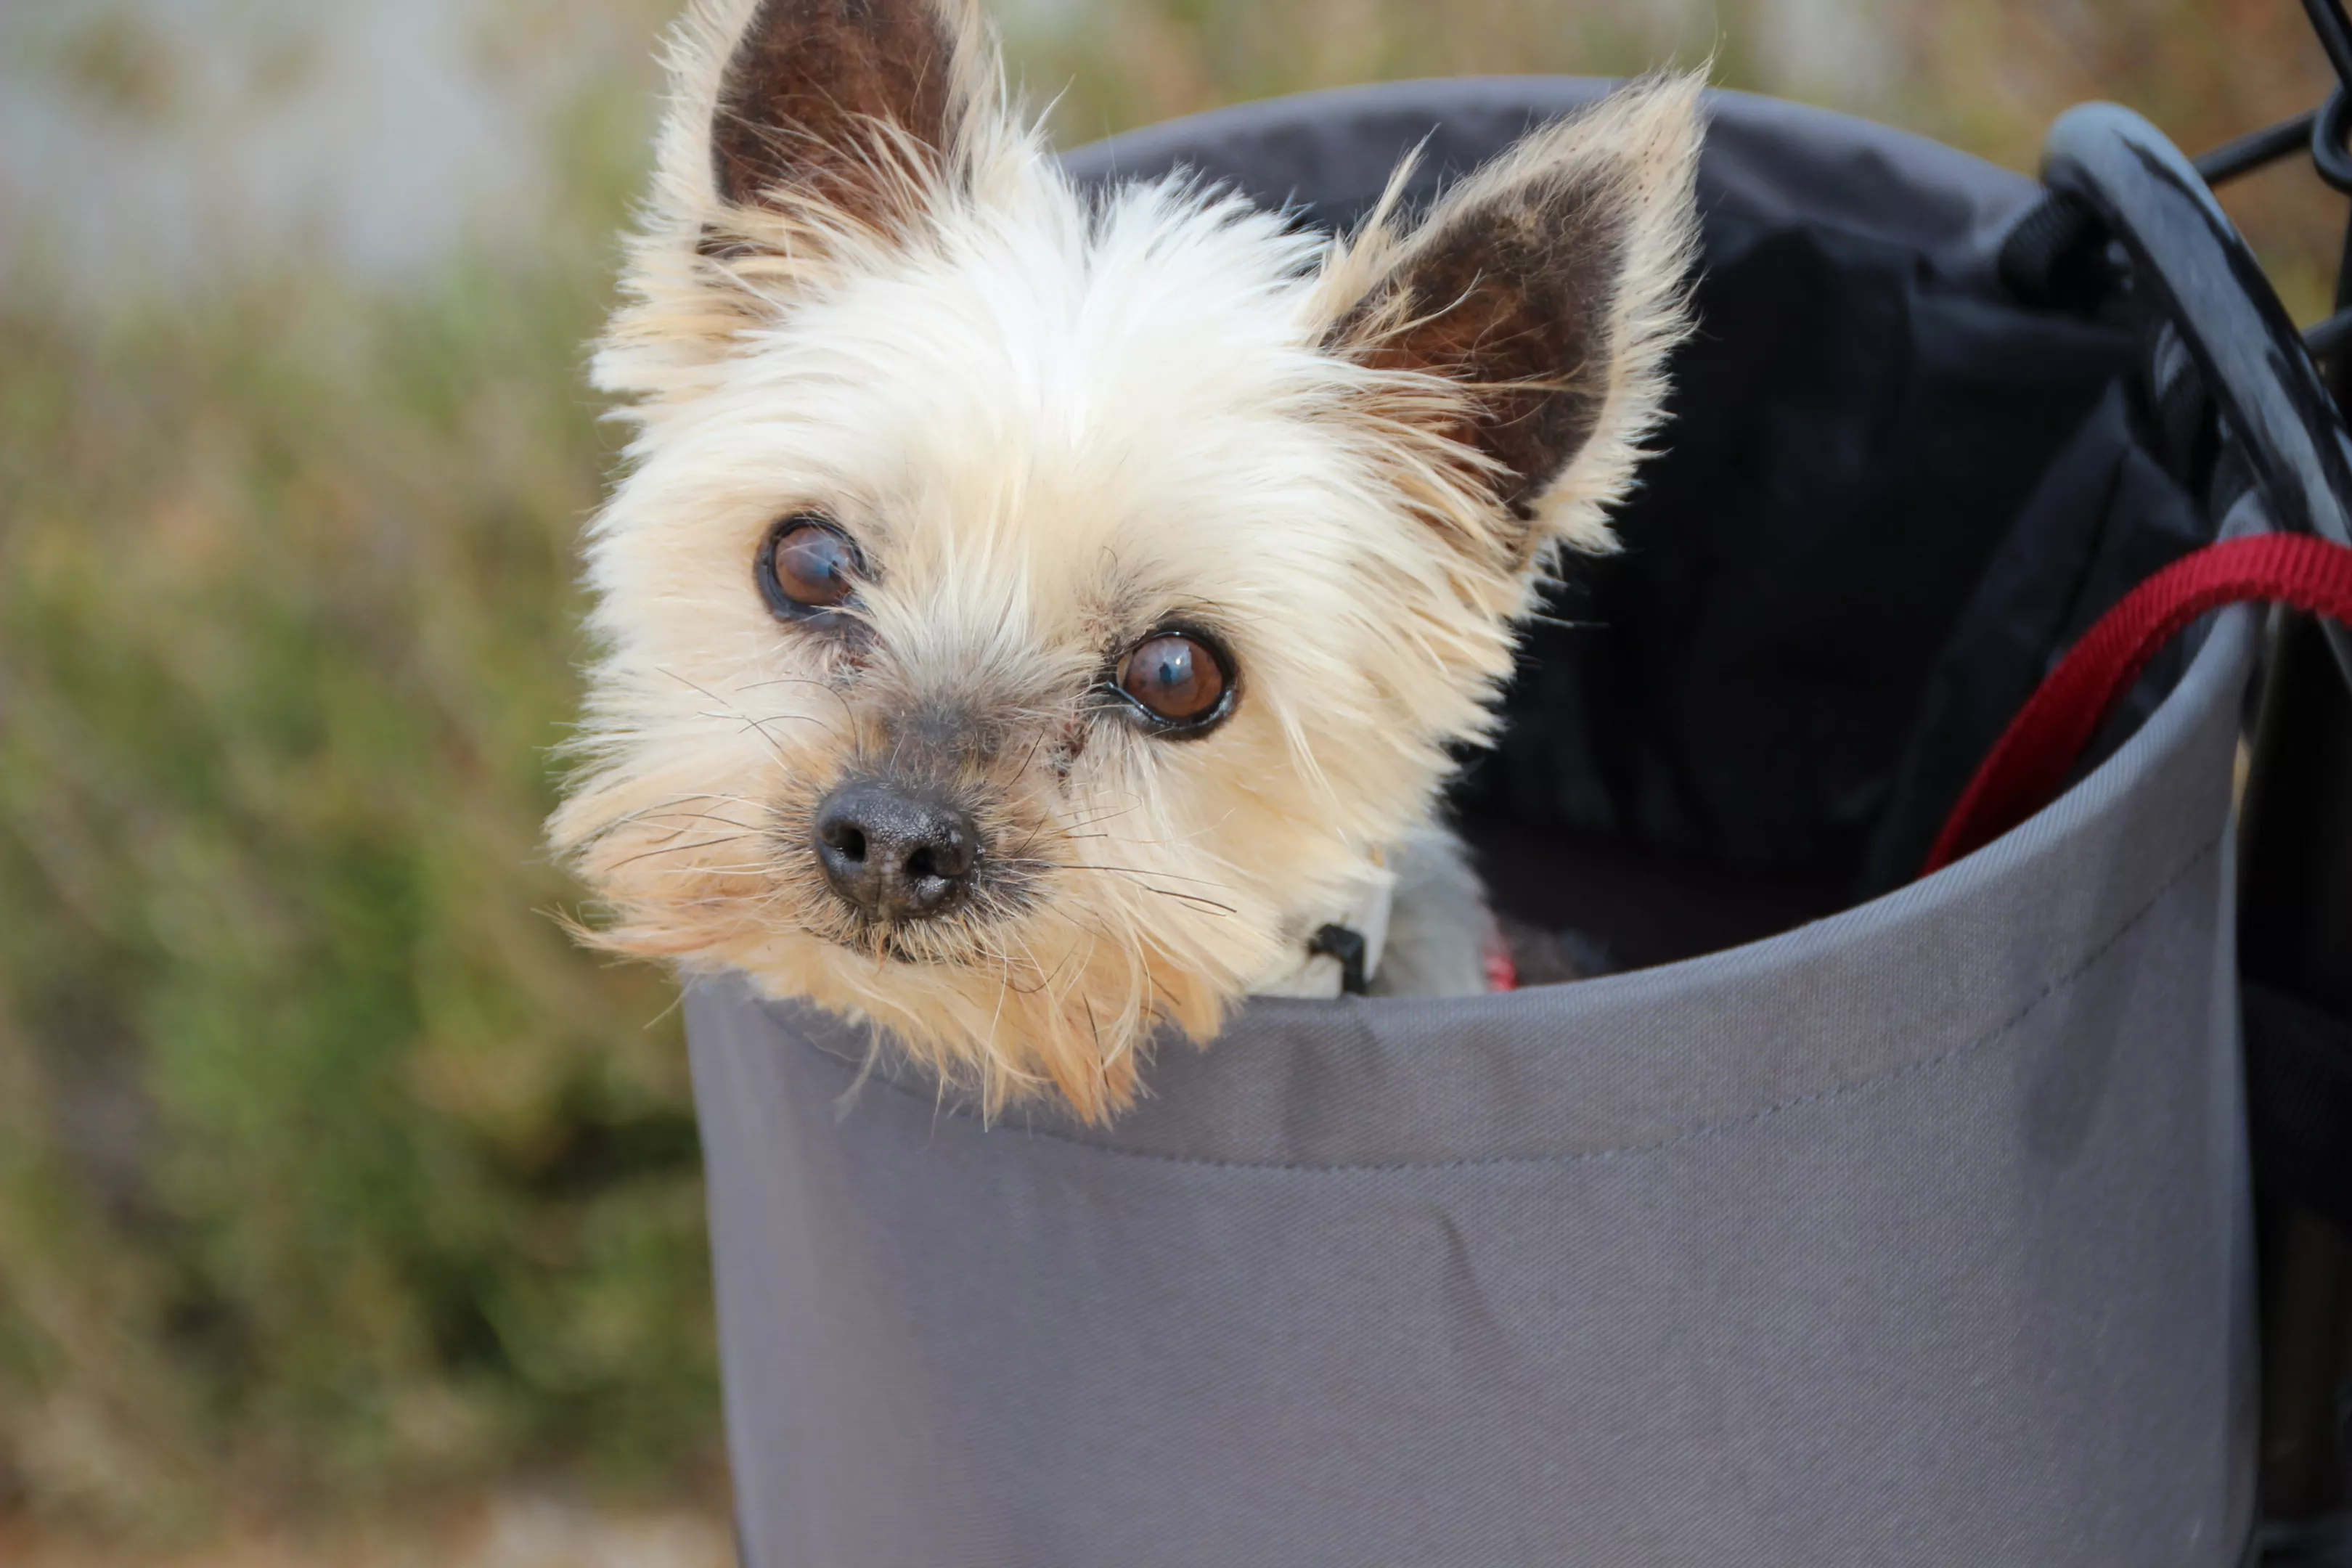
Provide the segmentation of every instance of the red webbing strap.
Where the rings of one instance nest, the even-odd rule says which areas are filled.
[[[1940,833],[1921,875],[1931,874],[2000,837],[2053,800],[2107,717],[2158,652],[2201,615],[2241,601],[2277,602],[2352,625],[2352,550],[2305,535],[2263,534],[2212,545],[2186,556],[2142,583],[2095,624],[2049,675],[1988,756]]]

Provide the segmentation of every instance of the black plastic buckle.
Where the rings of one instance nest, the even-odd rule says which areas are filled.
[[[1332,957],[1340,963],[1342,973],[1342,994],[1349,995],[1369,995],[1367,967],[1368,945],[1364,937],[1349,926],[1334,923],[1321,927],[1307,944],[1310,954]]]

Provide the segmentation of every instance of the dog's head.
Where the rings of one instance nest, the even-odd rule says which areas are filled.
[[[1308,934],[1346,909],[1386,847],[1426,816],[1449,769],[1449,745],[1481,736],[1538,579],[1561,546],[1595,550],[1660,409],[1664,356],[1682,329],[1698,130],[1694,83],[1651,82],[1528,138],[1408,226],[1390,206],[1341,243],[1181,180],[1083,195],[1007,105],[992,47],[962,0],[707,0],[681,32],[656,195],[597,372],[638,425],[631,468],[593,531],[589,557],[604,657],[594,670],[583,769],[552,833],[610,910],[599,942],[715,970],[878,1024],[991,1102],[1045,1089],[1098,1117],[1132,1096],[1139,1050],[1162,1024],[1205,1040],[1237,997],[1297,964]]]

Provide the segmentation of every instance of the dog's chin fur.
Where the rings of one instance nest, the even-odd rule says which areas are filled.
[[[578,774],[551,832],[604,906],[591,940],[868,1020],[990,1107],[1044,1092],[1096,1119],[1130,1100],[1148,1044],[1165,1028],[1207,1041],[1237,999],[1296,965],[1307,935],[1346,909],[1381,860],[1427,827],[1454,744],[1485,737],[1520,617],[1560,547],[1605,549],[1606,517],[1658,420],[1665,353],[1683,330],[1697,119],[1692,81],[1652,81],[1530,139],[1409,228],[1387,207],[1350,241],[1329,243],[1181,178],[1084,196],[1004,101],[992,50],[970,11],[948,0],[706,0],[681,28],[656,188],[596,374],[638,426],[630,463],[588,546],[599,639]],[[811,839],[818,802],[841,779],[908,773],[968,805],[984,847],[970,889],[934,920],[876,929],[829,890]],[[1493,230],[1507,243],[1480,281],[1549,247],[1588,245],[1574,363],[1500,363],[1425,283]],[[1102,688],[1118,651],[1171,621],[1213,631],[1239,672],[1231,717],[1201,738],[1161,737]],[[779,621],[754,585],[753,561],[775,520],[808,511],[836,521],[866,563],[856,605],[823,623]],[[875,48],[872,14],[892,14],[889,54],[805,69],[879,88],[820,125],[741,126],[747,105],[803,103],[782,85],[734,79],[814,51]],[[921,90],[892,91],[890,72],[927,37]],[[1550,470],[1531,473],[1528,442],[1568,431]]]

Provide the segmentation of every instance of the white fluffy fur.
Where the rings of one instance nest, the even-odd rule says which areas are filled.
[[[1664,354],[1682,330],[1697,120],[1693,82],[1650,82],[1536,137],[1455,193],[1430,222],[1570,165],[1601,170],[1628,224],[1599,430],[1525,524],[1493,504],[1481,462],[1442,435],[1475,394],[1429,376],[1372,372],[1328,344],[1337,322],[1418,243],[1384,216],[1349,244],[1327,244],[1237,200],[1173,180],[1084,197],[1003,101],[992,54],[960,4],[947,12],[966,38],[962,120],[945,159],[878,157],[904,221],[866,222],[794,199],[730,209],[712,188],[707,135],[720,72],[752,0],[706,0],[679,29],[657,186],[596,375],[639,425],[628,470],[593,529],[588,552],[599,639],[580,775],[551,830],[609,911],[596,940],[868,1019],[989,1101],[1052,1090],[1086,1116],[1107,1115],[1135,1093],[1139,1054],[1163,1024],[1207,1040],[1236,997],[1295,963],[1304,936],[1347,905],[1370,864],[1427,823],[1455,741],[1484,735],[1521,616],[1559,543],[1595,550],[1659,412]],[[804,841],[813,804],[850,763],[885,756],[924,706],[987,718],[963,760],[993,844],[1031,869],[1022,895],[910,933],[895,958],[845,937]],[[1204,740],[1168,742],[1089,703],[1107,656],[1175,614],[1223,631],[1243,672],[1234,717]],[[772,618],[752,584],[752,555],[775,518],[820,509],[856,538],[875,573],[861,595],[872,650],[863,660]],[[744,241],[727,259],[697,254],[707,230]]]

